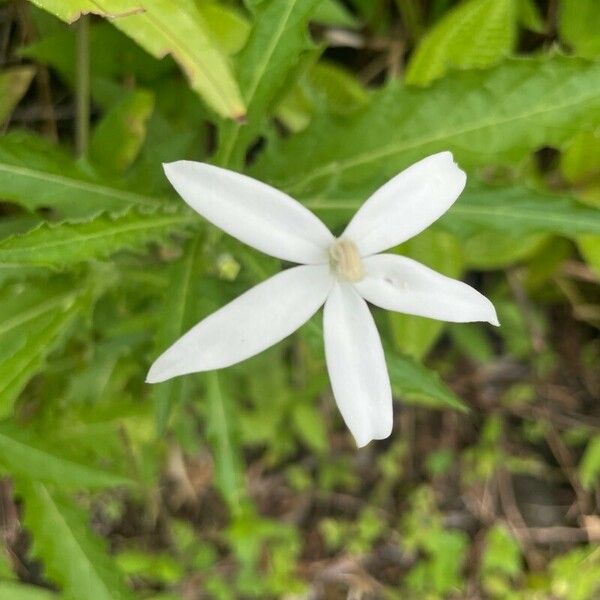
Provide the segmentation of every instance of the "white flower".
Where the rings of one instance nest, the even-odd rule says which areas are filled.
[[[315,215],[288,195],[252,178],[207,164],[181,161],[164,165],[166,175],[179,194],[200,215],[239,240],[271,256],[302,265],[287,269],[259,284],[194,326],[154,362],[146,380],[153,384],[181,375],[227,367],[261,352],[294,332],[324,305],[324,336],[326,361],[337,405],[358,446],[390,436],[393,421],[391,388],[381,341],[366,301],[386,309],[453,322],[485,321],[499,325],[492,303],[469,285],[442,275],[409,258],[393,254],[376,254],[414,237],[445,213],[464,189],[467,175],[455,165],[451,152],[442,152],[421,160],[387,182],[363,204],[341,236],[337,240]]]

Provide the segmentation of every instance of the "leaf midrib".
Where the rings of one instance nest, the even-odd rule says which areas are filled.
[[[157,206],[167,200],[164,198],[148,196],[128,191],[61,175],[10,164],[6,163],[0,163],[0,172],[4,172],[12,175],[22,176],[47,182],[56,183],[70,188],[98,194],[142,205],[146,207],[151,206]]]
[[[584,96],[578,96],[576,100],[559,104],[553,104],[534,111],[521,113],[514,117],[509,117],[502,119],[478,122],[476,126],[471,126],[419,138],[410,143],[405,145],[401,142],[397,144],[390,144],[386,147],[368,152],[350,159],[330,162],[324,167],[315,169],[311,172],[303,174],[302,179],[296,182],[292,179],[289,183],[282,186],[289,192],[305,189],[308,183],[332,172],[336,173],[367,164],[398,153],[410,150],[438,141],[470,133],[493,126],[497,127],[547,113],[557,112],[581,104],[587,100],[595,98],[597,94],[588,94]]]
[[[185,222],[190,219],[185,214],[177,217],[167,217],[160,220],[149,223],[142,221],[119,226],[108,229],[104,229],[98,232],[89,234],[78,234],[69,227],[67,232],[74,237],[63,240],[59,240],[27,246],[19,246],[4,248],[0,245],[0,260],[5,255],[12,256],[51,249],[87,242],[101,238],[108,239],[115,238],[127,233],[143,230],[149,230],[161,228],[167,225],[172,225]],[[16,238],[10,238],[6,241],[15,241],[23,238],[18,237]],[[53,231],[49,227],[46,231]]]

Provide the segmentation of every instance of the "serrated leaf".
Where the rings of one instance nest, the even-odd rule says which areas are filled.
[[[17,484],[17,492],[25,502],[24,524],[31,534],[33,539],[32,554],[43,562],[47,576],[61,587],[66,600],[92,599],[97,600],[133,600],[133,595],[127,588],[115,563],[107,553],[103,541],[90,530],[88,522],[88,514],[65,497],[49,490],[45,485],[39,482],[19,480]]]
[[[4,468],[10,476],[15,476],[55,485],[63,489],[99,489],[131,483],[128,479],[120,475],[92,466],[81,464],[75,460],[62,456],[40,444],[37,435],[27,435],[25,431],[13,425],[3,424],[0,428],[0,466]]]
[[[111,19],[111,23],[131,37],[148,52],[159,59],[170,53],[187,75],[191,86],[218,115],[234,119],[244,118],[245,107],[228,61],[212,37],[206,23],[193,0],[179,0],[176,11],[168,0],[66,0],[30,0],[35,4],[67,22],[72,22],[84,13],[94,13]]]
[[[58,600],[59,596],[47,589],[21,583],[11,582],[0,582],[0,600]]]
[[[509,60],[490,70],[455,73],[425,90],[404,87],[399,84],[392,84],[374,95],[368,107],[346,118],[326,116],[315,121],[302,133],[271,144],[251,170],[252,175],[272,183],[298,197],[308,197],[340,188],[352,189],[363,185],[373,190],[414,161],[441,150],[451,150],[459,164],[464,167],[515,161],[534,149],[548,145],[558,146],[584,123],[600,119],[600,65],[583,60],[555,56],[551,58],[519,59]]]
[[[169,292],[165,294],[165,300],[163,306],[159,309],[160,314],[169,317],[160,319],[155,342],[157,356],[178,339],[193,325],[196,318],[196,309],[198,297],[198,289],[194,282],[201,276],[202,257],[203,253],[200,237],[195,237],[188,245],[182,258],[170,267],[168,272],[169,280]],[[174,407],[181,404],[188,394],[189,388],[189,378],[176,378],[153,387],[153,396],[157,429],[160,435],[164,433],[170,415]]]
[[[101,215],[89,221],[49,224],[45,223],[30,231],[0,241],[0,265],[7,265],[65,267],[93,260],[106,258],[120,251],[142,248],[149,242],[165,239],[170,233],[181,230],[194,221],[190,212],[167,212],[145,213],[131,211],[117,216]]]
[[[132,206],[147,208],[158,208],[168,203],[167,199],[128,190],[125,185],[120,184],[112,178],[108,180],[77,163],[59,147],[38,136],[21,132],[14,132],[0,138],[0,197],[4,200],[14,202],[31,211],[43,208],[49,208],[58,216],[64,218],[78,218],[92,216],[104,211],[121,212]]]
[[[252,139],[261,131],[267,112],[273,109],[272,104],[274,98],[285,84],[288,73],[298,61],[303,49],[307,47],[307,36],[306,27],[308,20],[318,4],[318,0],[270,0],[261,4],[247,43],[238,56],[236,62],[238,79],[247,108],[247,117],[246,124],[227,122],[222,125],[219,137],[219,147],[216,157],[216,162],[230,167],[241,166],[244,153]]]
[[[386,349],[386,361],[394,394],[403,401],[407,401],[420,405],[437,408],[448,408],[465,412],[469,409],[455,394],[444,385],[437,374],[412,358]]]
[[[31,377],[38,372],[43,365],[46,357],[60,342],[74,321],[89,304],[88,290],[73,288],[67,283],[40,286],[15,284],[4,289],[0,295],[0,338],[2,342],[0,349],[0,418],[5,417],[11,413],[15,400]]]
[[[0,124],[3,124],[12,113],[15,107],[26,92],[35,74],[35,68],[28,65],[23,65],[3,70],[0,74]]]
[[[515,0],[466,0],[448,12],[422,39],[408,64],[406,74],[406,83],[412,85],[426,85],[445,74],[449,67],[468,68],[484,68],[493,65],[509,54],[514,47],[517,29]]]
[[[122,173],[133,163],[141,149],[146,137],[146,126],[154,107],[154,94],[144,90],[137,90],[128,94],[109,111],[95,128],[90,144],[89,156],[93,163],[109,172]]]

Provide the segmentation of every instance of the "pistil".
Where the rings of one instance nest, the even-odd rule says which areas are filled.
[[[344,238],[338,238],[331,246],[329,252],[332,267],[340,278],[346,281],[355,282],[360,281],[364,276],[364,272],[362,262],[356,246],[351,240]]]

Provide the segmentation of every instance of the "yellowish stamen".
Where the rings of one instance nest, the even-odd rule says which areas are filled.
[[[331,246],[329,252],[331,264],[340,278],[347,281],[354,282],[360,281],[365,276],[361,259],[355,244],[350,239],[341,238],[336,240]]]

